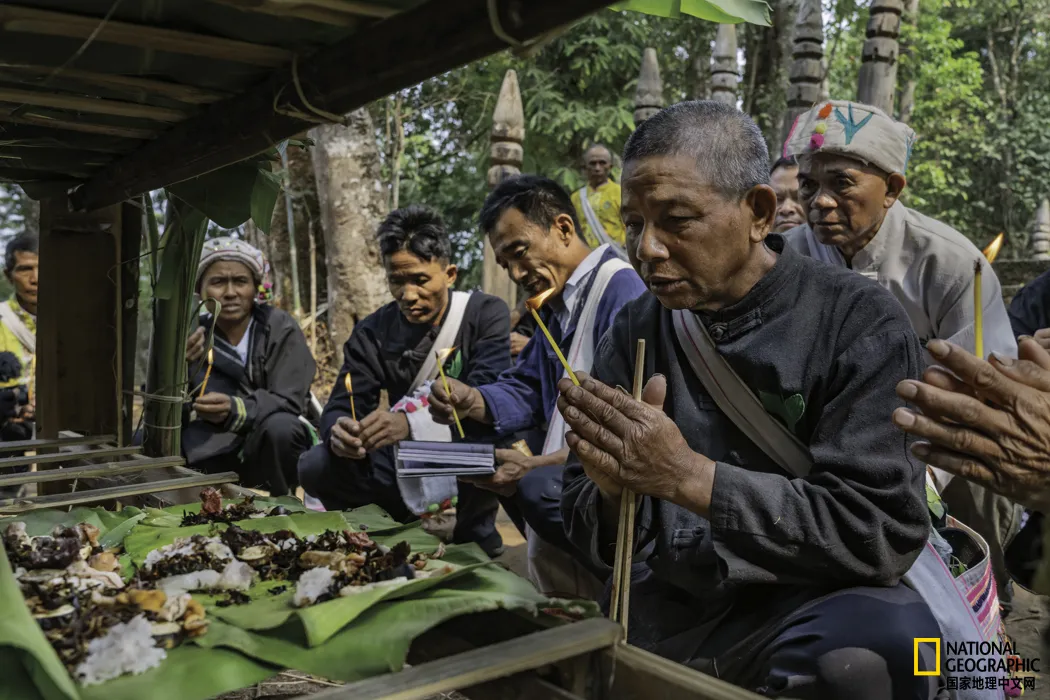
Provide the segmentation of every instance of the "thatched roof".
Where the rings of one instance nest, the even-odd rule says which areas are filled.
[[[68,195],[74,209],[93,209],[219,168],[250,156],[317,123],[325,113],[340,115],[389,93],[506,47],[508,41],[527,41],[608,4],[598,0],[25,0],[23,5],[0,4],[0,180],[19,182],[33,198]]]

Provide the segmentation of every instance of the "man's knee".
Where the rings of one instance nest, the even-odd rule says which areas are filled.
[[[325,487],[325,474],[329,466],[330,456],[325,445],[319,444],[302,453],[298,463],[298,473],[299,481],[305,491],[310,494],[319,497]]]
[[[265,437],[280,444],[295,440],[307,434],[307,428],[300,420],[298,416],[284,412],[277,412],[268,416],[257,426],[256,430],[260,431]]]

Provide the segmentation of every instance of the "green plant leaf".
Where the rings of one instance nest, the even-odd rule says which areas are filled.
[[[711,22],[729,24],[744,22],[766,26],[770,25],[769,6],[763,0],[627,0],[611,5],[610,9],[632,11],[664,17],[679,17],[683,15],[692,16]]]
[[[260,168],[256,174],[256,181],[250,196],[250,210],[251,218],[255,225],[266,234],[270,234],[273,213],[282,184],[279,176],[269,170]]]

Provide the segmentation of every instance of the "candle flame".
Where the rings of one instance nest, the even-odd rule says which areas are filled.
[[[1001,232],[983,251],[983,254],[989,263],[993,263],[1000,251],[1005,238],[1005,234]]]
[[[447,358],[456,350],[455,346],[444,349],[438,350],[437,349],[436,354],[437,358],[440,363],[444,363]]]
[[[213,349],[209,349],[207,357],[207,361],[209,365],[213,364],[214,356],[214,351]]]
[[[548,299],[555,293],[555,289],[552,287],[540,293],[526,301],[526,306],[532,310],[538,310],[545,302]]]
[[[353,394],[351,375],[348,371],[345,376],[344,382],[346,390],[349,394]]]

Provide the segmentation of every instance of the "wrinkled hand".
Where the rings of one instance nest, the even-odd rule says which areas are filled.
[[[518,482],[530,471],[537,466],[537,459],[523,454],[514,449],[497,449],[494,454],[498,465],[496,473],[490,476],[482,477],[462,477],[461,480],[506,497],[512,496],[517,490]]]
[[[381,410],[377,410],[365,418],[360,424],[360,439],[366,451],[372,451],[395,443],[408,438],[411,434],[407,417],[404,413]]]
[[[1050,351],[1050,328],[1037,330],[1034,335],[1034,339],[1040,346],[1049,351]]]
[[[199,418],[208,422],[219,424],[223,424],[227,419],[232,407],[232,401],[230,396],[222,393],[213,392],[209,392],[198,398],[194,402],[193,407]]]
[[[445,390],[444,382],[439,380],[432,383],[429,399],[429,409],[434,421],[440,424],[449,425],[454,423],[452,406],[454,406],[461,421],[471,418],[480,422],[488,422],[484,398],[478,390],[454,379],[448,379],[448,383],[451,394]]]
[[[524,349],[531,339],[529,337],[519,333],[513,332],[510,335],[510,351],[512,357],[517,357]]]
[[[361,430],[361,424],[345,416],[337,419],[330,432],[329,443],[330,448],[337,457],[359,460],[364,458],[367,453],[360,436]]]
[[[19,409],[18,419],[25,422],[30,422],[35,420],[35,403],[30,403],[23,406]]]
[[[651,378],[644,387],[641,402],[582,373],[576,373],[582,386],[576,388],[569,379],[560,380],[558,387],[561,394],[558,405],[565,420],[573,430],[567,436],[567,444],[579,457],[588,476],[595,481],[605,496],[617,496],[625,486],[637,493],[675,502],[682,498],[683,484],[707,460],[690,449],[679,429],[662,410],[666,392],[666,379],[658,375]]]
[[[898,385],[897,392],[904,399],[914,404],[922,413],[902,408],[894,411],[893,420],[903,431],[924,439],[912,447],[914,455],[927,463],[990,489],[1034,509],[1050,512],[1050,355],[1035,339],[1024,339],[1019,344],[1019,360],[994,357],[991,362],[985,362],[956,346],[933,340],[927,347],[936,360],[955,375],[933,367],[927,371],[922,382],[907,380]]]
[[[199,361],[204,354],[205,342],[205,333],[203,327],[199,327],[187,338],[185,355],[187,363],[194,363]]]

